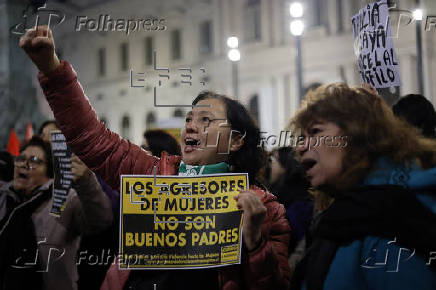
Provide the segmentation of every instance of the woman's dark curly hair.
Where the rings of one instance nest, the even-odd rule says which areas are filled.
[[[416,94],[410,94],[401,98],[393,107],[393,111],[396,116],[402,118],[410,124],[416,127],[421,130],[422,136],[430,138],[436,138],[436,134],[435,130],[436,126],[436,113],[434,108],[431,102],[427,100],[424,96]]]
[[[143,149],[151,151],[153,156],[160,157],[162,152],[165,151],[171,155],[181,155],[181,150],[179,142],[172,136],[168,133],[162,130],[156,129],[152,129],[144,132],[143,136],[147,140],[148,148]]]
[[[0,181],[4,181],[8,182],[13,179],[14,173],[14,158],[9,152],[1,150],[3,151],[0,151]]]
[[[245,136],[243,146],[237,151],[230,152],[229,160],[227,162],[229,163],[231,172],[248,173],[250,182],[261,186],[264,180],[261,175],[261,171],[264,169],[266,162],[266,154],[261,142],[260,133],[258,126],[245,107],[237,101],[230,98],[230,97],[210,91],[202,91],[194,100],[191,105],[195,106],[200,101],[208,99],[217,99],[223,102],[226,108],[227,119],[230,124],[231,130],[234,130]]]

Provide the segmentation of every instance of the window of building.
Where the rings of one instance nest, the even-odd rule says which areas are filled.
[[[153,37],[150,36],[145,38],[145,43],[144,47],[145,51],[145,64],[148,65],[152,65],[153,63]]]
[[[127,95],[127,93],[126,89],[122,89],[120,90],[119,91],[119,96],[122,97]]]
[[[210,54],[212,51],[212,22],[210,21],[205,21],[201,23],[200,24],[200,53],[205,54]]]
[[[328,14],[327,16],[328,11],[328,7],[326,1],[324,0],[311,0],[312,4],[313,13],[312,14],[312,26],[324,26],[329,32]]]
[[[339,73],[341,80],[341,82],[346,83],[348,83],[347,77],[346,70],[344,65],[339,65]]]
[[[127,42],[123,42],[120,46],[120,51],[121,69],[122,71],[126,71],[128,70],[129,62],[128,43]]]
[[[313,14],[314,18],[313,20],[313,24],[314,26],[318,26],[322,25],[321,12],[321,0],[313,0],[313,10],[314,8]]]
[[[344,21],[343,8],[343,4],[344,6],[343,0],[336,0],[336,11],[337,27],[337,31],[338,33],[342,33],[344,30]]]
[[[361,7],[359,5],[359,0],[351,0],[350,3],[350,8],[351,12],[350,15],[353,16],[358,13]]]
[[[245,7],[244,16],[244,26],[245,40],[248,42],[258,41],[261,40],[261,0],[248,0]]]
[[[175,117],[179,117],[183,118],[185,115],[184,116],[184,111],[182,109],[178,108],[174,110],[173,115]]]
[[[394,7],[398,9],[399,9],[399,3],[396,3],[400,1],[392,0],[387,0],[388,5],[389,9],[390,7]]]
[[[173,60],[177,60],[181,59],[181,31],[179,30],[173,30],[171,33],[171,52],[172,58]]]
[[[130,139],[130,117],[128,115],[124,115],[122,118],[121,130],[121,134],[122,138],[127,139],[127,140]]]
[[[146,125],[145,123],[146,130],[154,128],[156,124],[156,120],[157,122],[154,112],[148,112],[146,116]]]
[[[281,0],[280,7],[280,28],[279,26],[280,32],[280,44],[284,44],[286,38],[287,38],[291,35],[289,31],[289,26],[290,16],[289,12],[290,2],[287,0]]]
[[[101,76],[105,76],[106,74],[106,52],[105,48],[100,48],[98,51],[98,58],[97,56],[98,64],[98,75]]]

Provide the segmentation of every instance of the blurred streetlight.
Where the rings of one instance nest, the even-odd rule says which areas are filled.
[[[423,18],[423,10],[421,9],[415,9],[412,14],[414,19],[417,20],[421,21]]]
[[[235,98],[238,99],[239,91],[239,86],[238,67],[238,63],[241,57],[241,56],[240,52],[238,48],[239,42],[237,37],[233,36],[227,39],[227,45],[229,49],[228,53],[228,57],[231,62],[232,62],[232,75],[233,89],[233,93]]]
[[[234,48],[232,49],[230,49],[228,53],[228,57],[232,62],[236,62],[240,60],[240,53],[238,49]]]
[[[304,31],[305,26],[303,21],[299,18],[303,17],[304,13],[304,9],[303,5],[299,2],[294,2],[290,4],[290,14],[292,18],[290,25],[290,30],[291,34],[295,37],[296,53],[296,65],[297,83],[299,99],[299,104],[303,96],[303,87],[302,64],[302,57],[301,36]]]
[[[304,12],[303,5],[299,2],[292,2],[290,6],[290,15],[295,18],[297,18],[302,17]]]
[[[227,39],[227,46],[230,48],[238,48],[238,42],[239,42],[237,37],[232,36]]]
[[[301,20],[297,19],[295,20],[293,20],[290,24],[290,30],[292,34],[292,35],[297,36],[301,36],[304,30],[304,24]]]

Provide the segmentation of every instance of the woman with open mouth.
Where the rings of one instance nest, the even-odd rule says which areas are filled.
[[[59,217],[50,214],[53,202],[52,196],[54,175],[52,155],[50,144],[35,135],[22,148],[20,154],[14,161],[14,177],[12,181],[7,183],[0,182],[0,289],[35,289],[54,290],[63,289],[72,290],[77,289],[77,274],[76,257],[81,238],[84,234],[94,234],[108,227],[112,222],[112,214],[110,202],[102,190],[94,174],[88,169],[75,157],[72,162],[72,175],[77,191],[70,189],[62,212]]]
[[[285,216],[285,211],[273,195],[259,188],[259,171],[264,166],[265,156],[260,140],[259,130],[245,108],[238,102],[226,96],[207,91],[199,94],[192,103],[193,107],[186,117],[186,122],[181,134],[182,157],[163,154],[160,159],[150,155],[140,148],[107,129],[98,119],[83,91],[71,66],[65,61],[60,62],[54,51],[54,44],[51,32],[45,25],[28,31],[20,40],[20,45],[40,70],[39,80],[42,87],[61,129],[73,151],[94,171],[114,188],[119,188],[120,174],[152,174],[155,167],[159,175],[177,175],[186,176],[227,172],[248,173],[250,189],[242,192],[236,197],[238,205],[244,212],[243,225],[243,247],[241,264],[214,269],[158,271],[118,271],[117,265],[112,266],[101,289],[152,289],[155,283],[161,289],[287,289],[289,285],[290,270],[287,262],[290,228]]]
[[[326,290],[357,289],[435,289],[436,285],[436,226],[436,142],[423,137],[412,127],[395,117],[386,103],[375,91],[362,88],[349,88],[345,83],[323,86],[306,96],[305,102],[291,124],[301,131],[306,141],[297,147],[303,166],[311,183],[312,187],[334,199],[333,203],[321,214],[313,234],[312,241],[306,256],[296,269],[291,282],[291,289],[322,289]],[[343,144],[333,145],[328,141],[338,136],[346,136]]]

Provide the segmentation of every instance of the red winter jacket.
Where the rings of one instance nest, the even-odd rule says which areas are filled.
[[[107,129],[103,123],[99,122],[96,114],[85,95],[74,71],[68,62],[62,61],[60,67],[46,77],[40,72],[39,77],[40,84],[62,131],[73,151],[81,160],[99,176],[115,189],[119,189],[120,183],[120,174],[152,174],[155,166],[158,174],[173,175],[177,174],[181,157],[164,155],[159,159],[148,154],[139,147],[121,138],[116,134]],[[288,255],[288,244],[290,236],[290,227],[286,219],[284,207],[276,201],[275,196],[252,185],[251,189],[257,192],[262,199],[267,210],[262,226],[262,243],[254,252],[243,251],[242,264],[223,267],[218,270],[220,289],[229,290],[256,289],[289,289],[290,269],[287,261]],[[112,264],[101,289],[122,289],[127,280],[129,271],[120,271]]]

